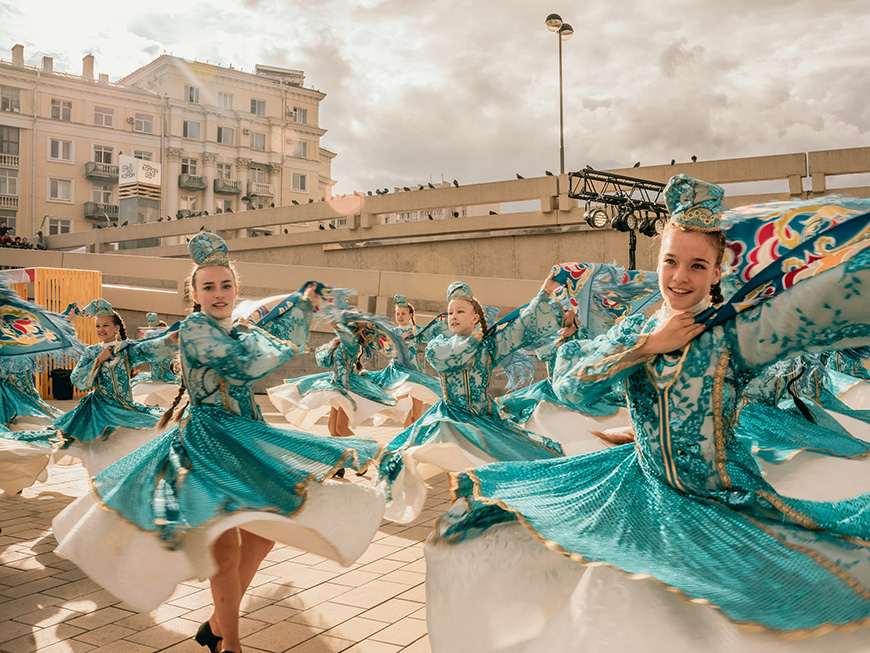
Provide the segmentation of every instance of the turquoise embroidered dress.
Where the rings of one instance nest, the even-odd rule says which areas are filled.
[[[333,327],[337,337],[314,350],[318,366],[331,368],[331,371],[288,380],[282,385],[267,389],[270,400],[289,422],[303,428],[315,422],[332,407],[341,408],[347,414],[351,428],[355,428],[370,417],[382,411],[392,417],[402,419],[410,406],[406,405],[398,407],[396,399],[355,369],[361,353],[361,346],[353,329],[341,324],[337,324]]]
[[[33,364],[26,365],[10,357],[1,357],[0,362],[0,424],[13,424],[20,420],[30,423],[34,421],[50,423],[60,416],[62,412],[44,401],[34,386],[33,373]]]
[[[410,358],[415,364],[415,369],[409,369],[392,360],[384,369],[371,372],[367,374],[367,378],[396,398],[406,395],[411,396],[429,404],[433,404],[442,397],[440,381],[423,373],[423,369],[417,357],[418,342],[416,338],[417,334],[417,327],[412,325],[408,327],[397,326],[394,330],[401,336],[408,350]]]
[[[75,441],[88,442],[109,439],[119,428],[136,429],[150,429],[156,426],[162,414],[162,410],[135,403],[132,398],[130,371],[133,366],[150,361],[155,355],[155,341],[125,341],[108,345],[113,348],[113,356],[101,364],[97,364],[96,360],[105,347],[100,344],[89,346],[70,375],[71,381],[79,390],[92,390],[81,399],[76,407],[56,420],[53,425],[64,438],[67,447]]]
[[[870,279],[870,249],[847,263],[820,274],[700,335],[681,351],[630,361],[627,357],[644,342],[657,320],[634,315],[593,341],[569,343],[559,351],[554,384],[557,394],[568,401],[604,395],[616,381],[624,381],[638,442],[578,457],[522,463],[496,463],[458,474],[454,479],[456,506],[436,525],[437,547],[460,548],[495,525],[519,521],[536,539],[582,565],[608,565],[638,578],[652,578],[690,600],[716,606],[731,622],[775,630],[798,637],[870,625],[870,494],[835,502],[783,496],[763,479],[749,451],[734,437],[734,414],[743,390],[752,378],[773,362],[801,353],[866,345],[870,340],[870,314],[862,297]],[[429,588],[430,615],[457,603],[457,595],[443,596]],[[430,621],[430,633],[446,633],[451,624]],[[447,555],[435,552],[443,564],[449,566]],[[428,566],[431,575],[444,570]]]
[[[426,494],[426,487],[416,468],[423,461],[450,471],[495,460],[531,460],[563,456],[562,449],[558,443],[519,427],[504,417],[489,392],[489,383],[492,370],[514,351],[539,341],[560,328],[563,315],[561,305],[550,293],[542,290],[515,320],[487,333],[482,339],[477,336],[440,335],[430,342],[426,351],[427,360],[441,377],[443,399],[426,411],[420,419],[396,436],[387,446],[380,464],[380,481],[388,493],[387,518],[399,522],[413,521],[422,509]]]
[[[379,444],[367,440],[330,438],[272,427],[263,420],[252,393],[252,384],[291,358],[304,343],[313,310],[306,299],[294,306],[295,342],[279,340],[260,328],[237,325],[224,327],[203,313],[189,315],[178,331],[155,339],[152,346],[167,351],[177,344],[190,405],[179,424],[93,478],[93,495],[71,506],[54,521],[61,556],[69,557],[111,592],[142,609],[164,601],[177,583],[193,575],[208,577],[213,571],[208,547],[226,528],[242,527],[272,539],[317,552],[347,564],[364,551],[379,524],[383,508],[383,495],[372,487],[328,481],[337,468],[364,469],[379,454]],[[116,551],[107,546],[108,565],[91,552],[106,529],[118,529],[128,540]],[[142,550],[143,559],[127,570],[128,550]],[[111,509],[112,523],[106,521],[98,504]],[[137,583],[122,582],[137,574]],[[157,566],[149,577],[148,564]]]

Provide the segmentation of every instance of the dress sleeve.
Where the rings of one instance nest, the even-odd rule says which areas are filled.
[[[309,300],[303,297],[290,309],[262,327],[265,331],[281,340],[292,342],[298,349],[304,350],[307,342],[314,310]]]
[[[155,362],[160,363],[171,362],[178,353],[178,331],[164,333],[157,337],[144,340],[128,340],[123,343],[128,355],[131,367],[144,363]]]
[[[475,335],[463,336],[454,335],[449,337],[443,335],[437,337],[428,344],[426,351],[426,359],[435,371],[441,374],[470,366],[482,344]]]
[[[748,369],[757,372],[771,363],[803,353],[858,347],[870,344],[870,310],[868,300],[870,293],[870,247],[852,260],[803,281],[773,298],[745,311],[723,325],[735,348],[739,353],[738,357]]]
[[[645,331],[647,319],[641,313],[627,318],[594,340],[572,340],[565,343],[558,349],[552,383],[554,390],[561,400],[574,403],[594,403],[610,392],[639,365],[653,359],[654,354],[627,361],[627,357],[646,342],[648,335]]]
[[[298,349],[293,345],[279,340],[260,329],[254,328],[250,333],[241,333],[235,336],[229,334],[203,313],[194,313],[187,318],[182,326],[180,338],[180,346],[187,360],[195,361],[201,366],[212,368],[225,377],[244,382],[250,382],[260,379],[291,358]]]
[[[98,369],[96,359],[103,349],[98,345],[92,345],[87,347],[85,351],[73,370],[70,375],[70,379],[77,389],[84,391],[91,389],[94,384],[94,380]]]
[[[530,346],[553,334],[561,328],[563,317],[563,309],[558,300],[548,290],[542,289],[534,299],[522,310],[517,318],[491,334],[493,351],[493,365],[497,364],[516,350]]]
[[[336,351],[340,346],[340,341],[335,337],[333,340],[318,347],[315,351],[315,360],[318,366],[323,367],[332,367]]]

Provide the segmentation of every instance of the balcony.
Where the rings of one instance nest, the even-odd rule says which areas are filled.
[[[0,153],[0,166],[11,167],[19,168],[19,156],[17,155]]]
[[[0,208],[5,209],[18,209],[18,198],[16,195],[12,195],[0,194]]]
[[[179,180],[178,184],[179,188],[191,190],[205,190],[208,185],[206,176],[194,175],[183,173],[179,175]]]
[[[273,197],[273,193],[272,188],[270,184],[261,183],[257,182],[249,182],[248,187],[248,194],[254,194],[261,197],[264,196]]]
[[[119,175],[119,166],[91,161],[86,163],[85,168],[85,175],[88,179],[108,181],[118,183]]]
[[[216,178],[214,181],[214,192],[228,194],[241,194],[242,192],[241,181],[228,179]]]
[[[91,219],[104,220],[108,217],[111,221],[117,221],[119,214],[119,206],[112,204],[106,204],[94,202],[85,202],[84,209],[84,217]]]

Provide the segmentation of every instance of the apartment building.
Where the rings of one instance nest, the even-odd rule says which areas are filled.
[[[109,226],[118,220],[118,161],[121,154],[161,163],[161,216],[239,211],[332,197],[331,161],[336,154],[320,147],[319,104],[326,94],[306,87],[303,71],[258,65],[253,73],[163,55],[113,84],[105,74],[94,75],[94,56],[84,56],[81,75],[55,72],[52,58],[43,57],[40,67],[25,65],[23,45],[12,48],[12,62],[0,60],[0,216],[17,235],[56,234]]]

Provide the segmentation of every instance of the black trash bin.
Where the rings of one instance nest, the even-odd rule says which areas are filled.
[[[67,369],[55,369],[50,372],[52,384],[52,395],[55,400],[69,400],[73,398],[73,387],[70,379],[71,371]]]

